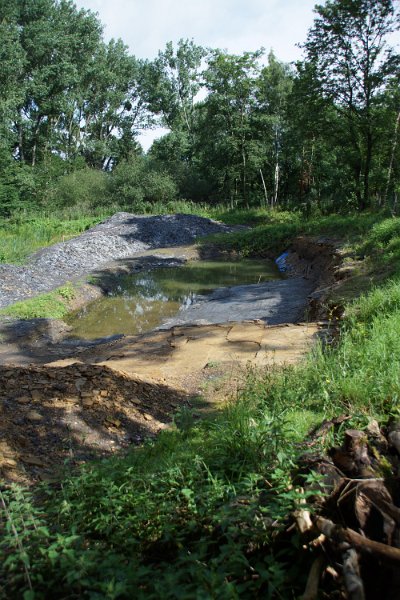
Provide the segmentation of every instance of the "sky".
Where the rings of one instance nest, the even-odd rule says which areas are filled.
[[[192,39],[201,46],[222,49],[234,54],[265,48],[267,53],[272,49],[279,60],[286,62],[295,61],[301,57],[301,50],[295,45],[305,41],[308,29],[312,24],[314,16],[313,10],[316,0],[75,0],[76,6],[96,12],[104,27],[104,36],[107,41],[112,38],[121,38],[129,47],[130,52],[137,57],[151,59],[155,58],[159,50],[163,50],[168,41],[176,42],[180,39]],[[139,140],[146,151],[153,140],[163,134],[162,129],[145,133]]]
[[[305,40],[307,32],[313,21],[313,8],[317,0],[75,0],[76,6],[97,12],[99,17],[105,28],[105,39],[120,38],[129,46],[131,53],[140,58],[154,58],[168,41],[177,41],[181,38],[193,38],[197,44],[209,47],[225,49],[233,54],[265,47],[267,51],[273,49],[278,59],[289,62],[300,57],[301,52],[295,45]]]
[[[96,12],[104,27],[104,36],[107,41],[112,38],[121,38],[129,47],[130,53],[139,58],[155,59],[159,50],[163,50],[168,41],[176,42],[180,39],[193,39],[197,45],[213,48],[219,48],[233,54],[256,50],[262,47],[268,52],[272,49],[279,60],[289,62],[300,59],[302,50],[295,45],[305,40],[314,17],[313,10],[316,0],[75,0],[76,6]],[[139,140],[144,150],[148,150],[153,141],[168,131],[159,128],[140,135]]]

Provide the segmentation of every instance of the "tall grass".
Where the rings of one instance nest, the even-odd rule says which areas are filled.
[[[21,263],[32,253],[41,248],[70,238],[81,233],[99,221],[101,218],[89,216],[68,220],[60,220],[57,218],[42,217],[28,218],[26,220],[8,221],[0,222],[0,262]]]

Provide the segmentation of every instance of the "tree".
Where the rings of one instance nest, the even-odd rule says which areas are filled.
[[[180,39],[175,50],[172,42],[168,42],[164,51],[160,51],[157,58],[152,62],[148,62],[146,66],[146,81],[144,85],[146,98],[150,108],[154,113],[161,116],[161,124],[172,130],[184,130],[188,135],[192,133],[195,98],[201,88],[201,69],[202,61],[207,53],[205,49],[197,45],[191,40]]]
[[[355,192],[360,210],[366,208],[370,202],[370,178],[377,128],[376,122],[380,99],[388,81],[398,67],[398,59],[387,44],[387,36],[398,27],[398,19],[392,0],[328,0],[324,6],[319,5],[315,8],[317,15],[304,46],[306,53],[306,61],[310,66],[307,71],[315,76],[319,93],[326,99],[330,100],[334,109],[338,112],[342,139],[352,150],[346,155],[351,164]]]
[[[264,156],[263,164],[260,168],[261,179],[265,188],[266,201],[268,197],[268,189],[270,193],[270,204],[274,207],[278,202],[281,184],[284,173],[284,157],[287,152],[286,143],[286,133],[288,126],[288,101],[293,85],[293,76],[291,68],[286,64],[277,60],[274,54],[270,52],[267,65],[262,69],[257,83],[255,117],[253,139],[258,139],[262,145],[262,149]]]
[[[199,106],[199,113],[197,147],[207,178],[214,182],[215,190],[218,195],[223,194],[233,203],[243,202],[248,203],[249,201],[255,164],[259,161],[258,145],[254,137],[253,125],[254,111],[257,101],[255,92],[260,70],[259,60],[263,51],[246,52],[239,56],[229,54],[215,49],[208,62],[208,67],[204,74],[205,84],[209,94]]]

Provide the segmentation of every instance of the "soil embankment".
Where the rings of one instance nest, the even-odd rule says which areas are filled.
[[[44,319],[40,322],[8,323],[8,328],[16,327],[13,340],[5,340],[0,358],[0,388],[2,423],[0,434],[0,472],[7,479],[30,481],[51,475],[67,460],[73,465],[99,455],[103,456],[124,449],[163,428],[176,408],[190,403],[190,399],[210,387],[234,386],[247,364],[263,367],[293,362],[299,359],[318,334],[318,323],[295,323],[307,307],[307,298],[317,286],[322,274],[331,273],[336,260],[333,245],[325,241],[303,241],[295,242],[286,259],[290,278],[264,284],[217,290],[208,300],[203,298],[185,314],[177,315],[180,325],[138,336],[127,336],[91,347],[79,342],[65,343],[65,328],[62,323]],[[172,244],[215,227],[212,221],[201,225],[197,218],[186,216],[187,232],[182,236],[169,238]],[[115,261],[109,267],[114,274],[138,266],[137,257]],[[186,260],[192,250],[175,248],[173,252],[163,251],[154,260],[170,258]],[[68,255],[67,249],[48,249],[47,256]],[[97,245],[98,237],[89,233],[84,235],[84,248],[90,239]],[[161,232],[155,240],[140,243],[167,244]],[[194,228],[189,227],[190,218],[194,220]],[[128,228],[124,234],[129,239]]]

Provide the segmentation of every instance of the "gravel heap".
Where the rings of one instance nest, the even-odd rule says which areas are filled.
[[[216,233],[227,233],[234,229],[210,219],[192,215],[178,214],[146,217],[120,212],[75,238],[43,249],[32,255],[26,265],[20,266],[5,264],[0,266],[0,308],[21,300],[49,291],[61,285],[91,272],[110,261],[130,257],[137,253],[150,249],[186,245],[194,242],[196,238]]]

